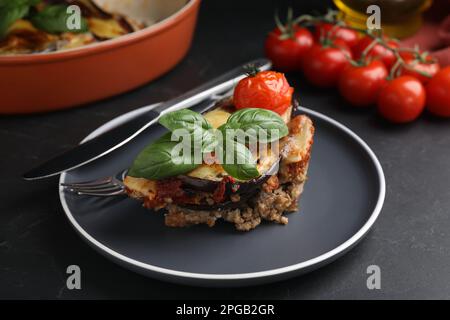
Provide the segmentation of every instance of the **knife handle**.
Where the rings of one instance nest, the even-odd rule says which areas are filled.
[[[175,111],[184,108],[190,107],[212,96],[226,92],[235,86],[238,82],[240,80],[246,76],[246,66],[253,65],[261,71],[269,70],[272,65],[270,60],[263,58],[254,60],[235,68],[228,72],[189,91],[177,97],[167,101],[155,108],[153,110],[162,114]]]

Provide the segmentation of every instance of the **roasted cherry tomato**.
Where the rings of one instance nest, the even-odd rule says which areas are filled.
[[[378,100],[378,109],[381,115],[388,120],[395,123],[404,123],[413,121],[421,114],[425,106],[425,101],[426,97],[425,90],[421,82],[414,77],[410,76],[401,76],[387,83],[381,91]]]
[[[313,37],[309,30],[305,28],[294,26],[292,32],[282,33],[278,27],[271,32],[270,32],[265,41],[265,55],[273,62],[275,69],[286,72],[291,71],[295,71],[300,69],[300,62],[306,52],[310,49],[314,42]]]
[[[291,104],[292,100],[292,96],[294,89],[290,86],[285,77],[284,74],[273,71],[263,71],[247,77],[241,80],[237,85],[234,92],[234,104],[237,109],[250,108],[258,108],[269,109],[282,115]]]
[[[316,26],[314,37],[317,42],[323,37],[328,37],[331,39],[337,39],[341,40],[350,48],[354,47],[358,43],[359,37],[358,33],[353,30],[337,26],[333,24],[327,23],[321,23]]]
[[[341,73],[338,84],[341,95],[354,106],[362,107],[371,105],[376,103],[380,90],[386,83],[386,78],[388,75],[387,69],[381,61],[375,60],[368,63],[370,64],[359,66],[349,65]]]
[[[403,75],[410,75],[415,77],[424,84],[425,84],[440,70],[440,66],[438,62],[430,56],[424,56],[410,52],[401,52],[400,55],[408,66],[408,68],[402,67],[400,73]],[[422,72],[430,75],[430,77],[420,74]]]
[[[448,66],[439,71],[426,85],[427,101],[427,109],[432,113],[439,116],[444,117],[450,117],[450,66]]]
[[[308,81],[317,86],[324,87],[331,87],[337,84],[341,71],[350,63],[349,60],[353,57],[350,50],[341,40],[336,40],[331,44],[315,44],[306,54],[302,62],[302,67],[304,74]]]
[[[396,58],[393,52],[387,48],[380,44],[376,44],[372,49],[370,49],[366,56],[368,58],[373,58],[380,59],[385,65],[388,70],[392,67],[395,62]],[[367,47],[373,42],[373,38],[368,36],[364,36],[366,37],[361,38],[358,42],[352,49],[355,59],[360,59],[362,54]],[[398,43],[392,40],[385,39],[386,43],[389,47],[393,48],[397,48],[399,47]]]

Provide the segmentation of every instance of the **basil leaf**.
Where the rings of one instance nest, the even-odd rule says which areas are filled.
[[[38,12],[36,15],[32,16],[30,20],[35,27],[39,29],[43,30],[49,33],[61,33],[65,32],[82,33],[88,31],[88,26],[87,22],[85,18],[81,17],[81,25],[80,29],[69,29],[67,23],[67,19],[69,18],[70,14],[67,13],[67,5],[50,5],[45,7],[42,11]]]
[[[259,141],[266,143],[272,142],[280,139],[288,134],[288,129],[282,118],[276,113],[267,109],[255,108],[245,108],[247,109],[242,109],[232,114],[225,125],[223,126],[222,131],[227,129],[242,130],[249,135],[254,137]],[[275,135],[273,131],[275,131]]]
[[[192,132],[199,127],[203,129],[211,129],[212,127],[203,117],[202,115],[189,109],[184,109],[176,111],[164,115],[159,119],[159,123],[171,131],[178,129],[186,129]]]
[[[233,140],[227,139],[229,140],[225,140],[224,146],[222,150],[222,166],[225,171],[231,176],[239,180],[250,180],[259,176],[260,174],[256,166],[256,162],[254,159],[252,154],[248,148],[244,145]],[[226,154],[231,151],[233,154]]]
[[[10,26],[16,21],[20,19],[25,16],[28,12],[29,8],[26,6],[21,6],[15,8],[7,9],[3,10],[3,8],[0,8],[0,37],[3,37],[6,33]]]
[[[202,115],[186,108],[178,111],[172,112],[162,116],[159,120],[159,123],[171,131],[182,130],[186,130],[188,134],[192,134],[194,148],[201,145],[202,152],[212,152],[217,144],[216,136],[215,136],[213,128]]]
[[[4,36],[13,23],[22,18],[26,16],[29,12],[30,6],[34,5],[40,2],[40,0],[0,0],[0,38]]]
[[[171,141],[171,133],[169,132],[142,150],[135,159],[128,173],[128,175],[133,177],[150,179],[154,180],[158,180],[186,173],[191,171],[200,165],[193,164],[194,161],[192,156],[182,154],[182,151],[177,155],[183,158],[189,156],[189,163],[184,162],[180,164],[175,163],[172,155],[174,148],[180,143],[176,141]]]

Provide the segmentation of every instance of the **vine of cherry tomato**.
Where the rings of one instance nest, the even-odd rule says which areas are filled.
[[[402,67],[400,70],[400,75],[410,75],[415,77],[425,85],[430,79],[430,77],[425,76],[420,73],[426,73],[431,76],[435,76],[440,69],[440,65],[430,56],[422,57],[420,55],[418,56],[410,52],[403,52],[399,54],[403,59],[409,68]]]
[[[396,58],[393,52],[379,43],[378,43],[368,50],[366,57],[368,59],[378,59],[382,61],[385,65],[388,70],[392,67],[396,60]],[[372,37],[366,36],[357,41],[359,42],[354,46],[353,51],[355,59],[360,59],[363,53],[371,44],[374,41]],[[392,40],[384,39],[387,45],[392,48],[397,48],[399,47],[398,43]]]
[[[403,123],[415,120],[427,108],[429,112],[437,116],[450,118],[450,67],[440,69],[440,65],[430,56],[416,49],[400,48],[398,42],[387,37],[360,32],[335,21],[328,16],[316,18],[306,15],[293,20],[292,16],[283,28],[277,20],[277,26],[267,37],[265,43],[265,53],[273,62],[275,69],[285,72],[294,71],[302,71],[307,81],[321,88],[338,87],[340,93],[349,104],[356,107],[366,107],[376,104],[380,114],[389,121],[396,123]],[[289,94],[289,85],[278,76],[283,97],[287,97],[284,103],[276,102],[273,96],[269,99],[271,90],[262,90],[258,99],[262,103],[267,100],[267,108],[281,113],[285,110],[287,101],[291,99],[292,93]],[[250,98],[246,99],[240,106],[250,104]],[[297,25],[296,21],[302,23],[306,21],[307,26]],[[243,97],[251,95],[244,90]],[[311,32],[311,26],[315,29]]]

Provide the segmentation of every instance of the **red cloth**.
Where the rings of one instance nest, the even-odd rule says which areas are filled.
[[[418,32],[413,36],[402,41],[402,45],[408,47],[413,47],[418,44],[421,50],[430,51],[432,55],[438,60],[441,66],[446,66],[450,65],[450,0],[435,0],[431,8],[424,16],[425,21],[424,24]]]

